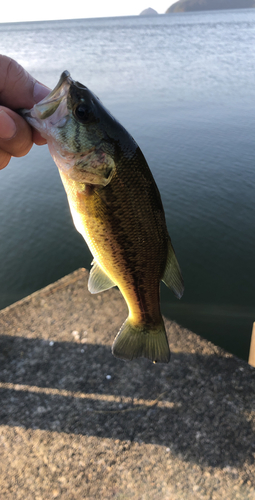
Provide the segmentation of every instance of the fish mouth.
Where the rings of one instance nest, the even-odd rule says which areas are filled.
[[[42,120],[43,120],[53,115],[57,109],[63,99],[67,96],[70,86],[73,82],[69,72],[65,70],[61,75],[59,81],[55,87],[50,93],[50,94],[37,104],[35,105],[33,109],[36,108],[38,116]]]
[[[39,103],[35,104],[33,108],[29,110],[25,109],[20,110],[19,113],[35,128],[40,131],[42,135],[50,125],[51,126],[63,127],[68,119],[69,112],[67,106],[67,99],[70,87],[74,83],[68,71],[64,71],[61,75],[59,81],[53,90],[42,100]]]

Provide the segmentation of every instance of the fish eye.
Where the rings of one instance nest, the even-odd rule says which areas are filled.
[[[80,104],[78,104],[76,108],[74,110],[74,115],[80,122],[85,123],[86,123],[91,120],[92,116],[91,117],[91,112],[88,106],[82,103]]]

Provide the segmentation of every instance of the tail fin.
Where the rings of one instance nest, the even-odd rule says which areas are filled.
[[[154,362],[168,363],[170,359],[170,351],[164,325],[163,320],[158,326],[151,328],[144,325],[134,325],[128,317],[122,326],[114,341],[112,348],[112,352],[114,356],[127,360],[131,360],[134,358],[145,357]]]

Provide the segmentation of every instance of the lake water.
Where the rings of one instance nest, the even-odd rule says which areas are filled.
[[[90,87],[134,137],[144,152],[162,195],[169,230],[185,280],[185,294],[179,302],[166,287],[162,286],[162,309],[164,314],[241,357],[247,358],[252,326],[255,316],[254,290],[255,280],[255,195],[255,158],[254,143],[255,119],[255,9],[164,15],[153,17],[133,17],[8,24],[0,24],[0,52],[13,57],[38,79],[50,87],[55,86],[63,69],[69,70],[73,78]],[[45,147],[34,147],[27,157],[12,160],[9,166],[0,173],[0,308],[4,307],[79,267],[90,267],[91,257],[83,240],[73,227],[65,194],[56,167]]]

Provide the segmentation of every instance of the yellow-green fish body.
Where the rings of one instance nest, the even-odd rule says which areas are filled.
[[[163,208],[159,192],[143,154],[131,136],[109,113],[94,94],[81,84],[72,80],[68,72],[63,72],[56,88],[42,101],[30,111],[22,111],[23,116],[46,137],[50,151],[58,167],[67,195],[75,226],[85,239],[94,258],[88,285],[91,294],[103,291],[117,285],[126,301],[129,311],[128,317],[118,334],[113,345],[113,354],[124,359],[131,359],[142,356],[147,357],[153,361],[169,362],[170,353],[164,325],[160,310],[159,287],[162,279],[174,292],[180,298],[183,292],[183,283],[180,271],[167,230]]]

